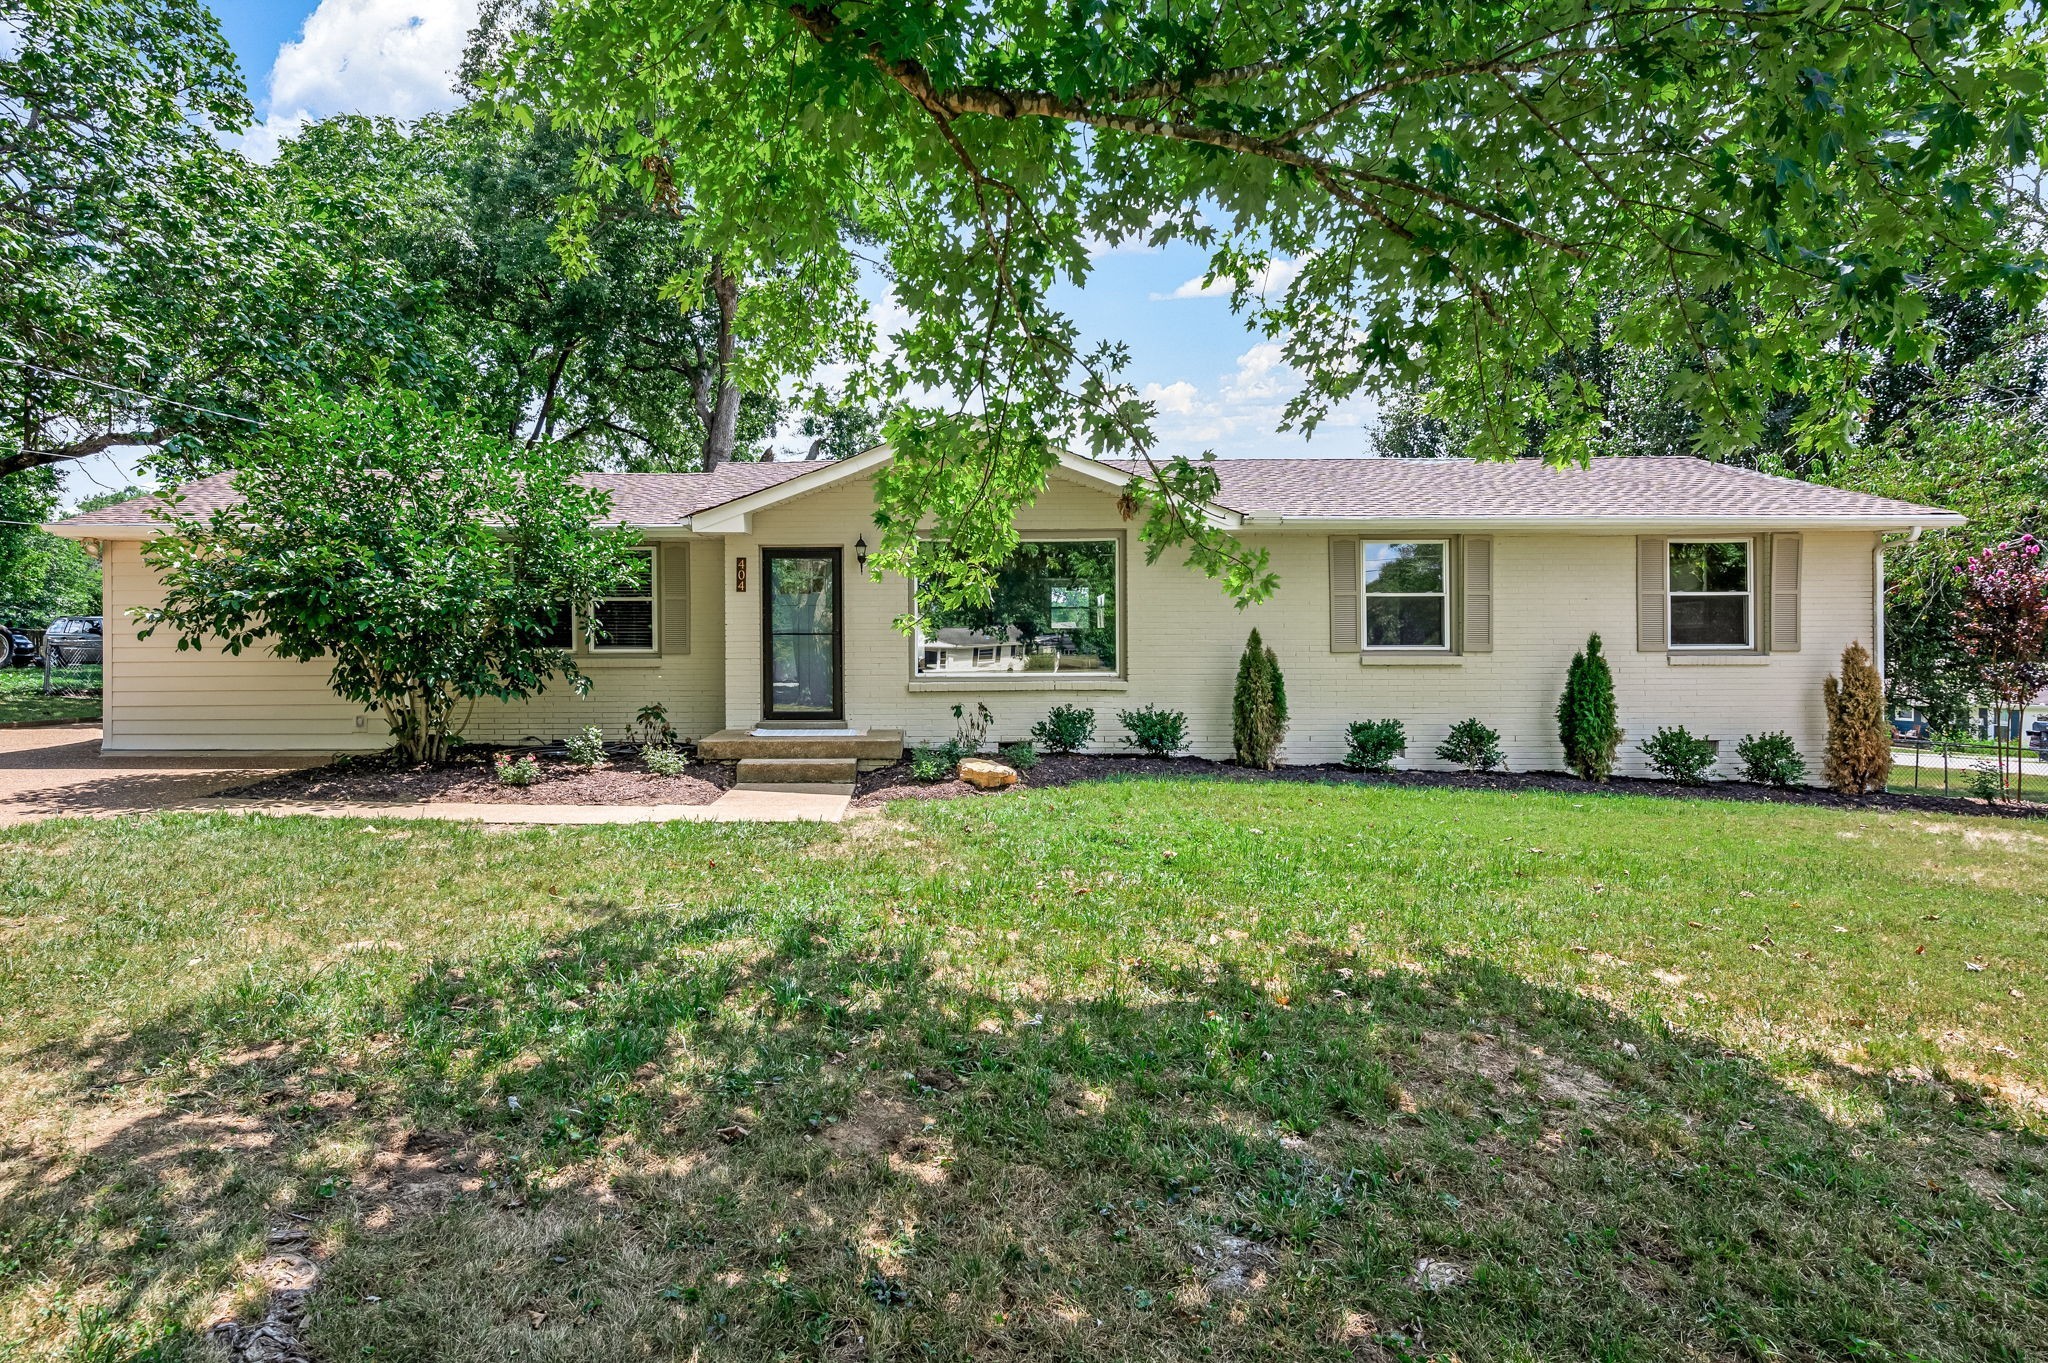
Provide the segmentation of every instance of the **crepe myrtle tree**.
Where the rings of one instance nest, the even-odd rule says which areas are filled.
[[[233,463],[238,502],[197,516],[173,506],[158,513],[166,533],[145,545],[144,558],[163,578],[163,603],[138,612],[144,638],[161,628],[175,633],[179,650],[219,646],[234,654],[259,645],[294,661],[329,660],[334,692],[386,718],[397,753],[408,761],[444,761],[477,699],[514,700],[533,695],[559,674],[580,691],[588,688],[569,651],[550,642],[565,604],[587,621],[589,604],[630,570],[631,533],[604,527],[610,498],[573,480],[576,460],[560,447],[513,445],[464,414],[437,411],[416,394],[300,398],[274,413]]]
[[[1594,0],[1414,4],[1409,0],[1085,0],[1048,6],[1041,0],[577,0],[552,6],[546,30],[508,43],[480,87],[503,116],[572,126],[600,145],[556,239],[572,256],[618,198],[687,204],[702,239],[747,278],[781,270],[817,297],[856,286],[850,259],[877,260],[907,320],[856,374],[853,387],[913,397],[888,424],[897,458],[877,479],[881,567],[912,572],[923,534],[969,565],[937,589],[976,601],[1015,540],[1013,511],[1039,493],[1062,445],[1137,462],[1125,512],[1143,516],[1148,557],[1179,547],[1243,602],[1277,585],[1267,557],[1203,513],[1216,481],[1200,461],[1164,458],[1116,337],[1087,338],[1057,303],[1059,287],[1083,282],[1103,244],[1191,244],[1252,327],[1277,340],[1300,384],[1285,423],[1308,432],[1342,400],[1431,382],[1432,401],[1470,421],[1469,453],[1520,454],[1533,427],[1549,460],[1581,459],[1604,419],[1597,388],[1573,368],[1594,337],[1691,356],[1667,376],[1708,454],[1755,444],[1775,393],[1807,396],[1795,438],[1822,447],[1848,439],[1871,347],[1912,359],[1931,349],[1926,290],[1989,287],[2023,308],[2044,288],[2025,184],[2048,99],[2041,8],[2029,0],[1749,0],[1737,6]]]
[[[1956,615],[1956,636],[1975,676],[1979,696],[2004,710],[2022,710],[2048,687],[2048,558],[2040,541],[2028,534],[1982,549],[1955,570],[1962,582],[1962,599]],[[2005,768],[2006,738],[2002,723],[1996,729],[1998,769],[2002,787]]]

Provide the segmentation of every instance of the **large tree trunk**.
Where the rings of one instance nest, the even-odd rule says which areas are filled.
[[[736,342],[734,328],[739,289],[739,280],[726,271],[721,258],[713,258],[709,283],[718,312],[717,348],[711,386],[715,388],[715,398],[707,407],[703,390],[700,386],[699,415],[705,426],[704,469],[707,473],[731,459],[735,448],[740,394],[731,372]]]

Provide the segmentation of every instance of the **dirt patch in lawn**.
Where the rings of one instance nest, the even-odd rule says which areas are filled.
[[[1196,757],[1161,758],[1137,755],[1046,755],[1009,790],[1050,789],[1091,781],[1138,778],[1345,784],[1484,791],[1539,791],[1583,796],[1607,793],[1678,799],[1705,799],[1841,808],[2001,815],[2016,818],[2048,818],[2048,808],[1992,804],[1956,797],[1884,792],[1852,800],[1820,787],[1779,788],[1737,781],[1716,781],[1697,787],[1656,779],[1617,777],[1604,784],[1587,783],[1565,773],[1408,771],[1364,774],[1333,763],[1286,766],[1267,772]],[[854,806],[867,808],[900,799],[999,797],[1010,792],[983,790],[958,780],[926,784],[911,779],[907,760],[859,775]]]
[[[682,776],[667,777],[653,774],[636,755],[614,755],[605,767],[589,768],[548,753],[536,755],[540,774],[530,786],[505,785],[496,778],[492,751],[467,751],[447,764],[402,764],[384,757],[341,759],[330,765],[298,771],[218,793],[217,798],[242,802],[257,800],[300,800],[346,802],[438,802],[568,805],[699,805],[711,803],[733,785],[733,766],[723,763],[693,763]]]

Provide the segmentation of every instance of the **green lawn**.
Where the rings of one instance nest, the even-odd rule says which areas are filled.
[[[100,717],[102,704],[100,695],[43,695],[43,670],[39,666],[27,668],[0,668],[0,724],[32,721],[96,719]],[[101,670],[96,667],[65,669],[63,678],[83,686],[88,684],[97,692]]]
[[[323,1271],[303,1327],[315,1357],[338,1359],[1672,1359],[2022,1360],[2048,1340],[2047,824],[1663,800],[1258,784],[1133,782],[911,806],[840,828],[687,825],[501,832],[445,825],[194,817],[42,825],[0,833],[0,1333],[0,1359],[202,1357],[183,1331],[260,1310],[265,1229],[299,1226]]]

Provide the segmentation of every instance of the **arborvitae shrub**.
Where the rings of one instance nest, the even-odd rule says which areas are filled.
[[[1828,677],[1824,684],[1824,702],[1828,720],[1827,750],[1823,768],[1823,780],[1840,794],[1855,796],[1884,789],[1890,773],[1893,733],[1885,712],[1882,679],[1865,647],[1855,641],[1842,654],[1840,678]]]
[[[1265,646],[1256,629],[1251,630],[1240,660],[1233,700],[1233,742],[1236,760],[1242,765],[1268,771],[1273,768],[1284,729],[1284,695],[1275,695],[1280,676],[1276,656]]]
[[[1612,674],[1603,653],[1600,635],[1590,634],[1585,649],[1574,655],[1557,709],[1559,736],[1567,766],[1582,779],[1603,782],[1611,775],[1624,731],[1618,726]]]

